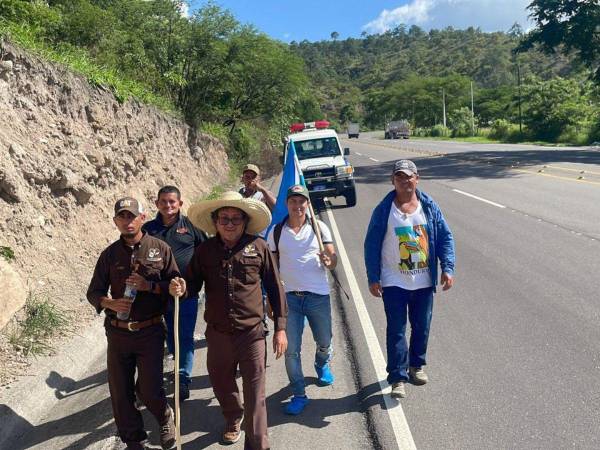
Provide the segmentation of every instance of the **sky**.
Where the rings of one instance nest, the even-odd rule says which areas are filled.
[[[339,39],[350,37],[360,37],[363,32],[370,34],[382,33],[403,23],[409,27],[414,24],[426,30],[434,28],[439,29],[451,26],[458,29],[463,29],[470,26],[479,27],[484,31],[507,31],[516,21],[525,29],[530,28],[526,7],[532,0],[319,0],[288,1],[284,0],[215,0],[216,4],[231,11],[238,21],[252,24],[258,29],[276,39],[286,42],[307,40],[314,41],[331,39],[331,32],[339,33]],[[191,4],[190,12],[207,2],[206,0],[188,0]]]

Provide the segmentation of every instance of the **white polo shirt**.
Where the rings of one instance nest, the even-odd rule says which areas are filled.
[[[325,266],[321,262],[318,254],[319,252],[318,240],[311,226],[307,221],[296,235],[287,224],[283,225],[278,247],[279,252],[280,272],[281,277],[284,282],[284,288],[285,292],[296,291],[307,291],[325,296],[330,293],[330,289]],[[331,233],[326,224],[319,220],[318,223],[324,244],[333,243]],[[277,251],[274,240],[274,226],[269,233],[267,241],[272,252]]]

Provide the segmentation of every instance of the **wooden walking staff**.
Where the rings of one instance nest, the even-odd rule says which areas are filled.
[[[308,204],[311,216],[311,220],[313,224],[313,228],[318,242],[320,252],[324,252],[324,246],[322,240],[321,232],[318,223],[312,204],[312,203],[309,199]]]
[[[180,388],[179,371],[180,364],[179,335],[179,296],[174,296],[174,333],[175,355],[175,366],[174,370],[175,386],[175,416],[176,436],[177,450],[181,450],[180,420],[180,405],[179,392]]]

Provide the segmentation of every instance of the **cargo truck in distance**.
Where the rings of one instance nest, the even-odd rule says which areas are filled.
[[[302,174],[311,198],[316,199],[328,197],[344,196],[348,207],[352,207],[356,205],[357,200],[354,176],[354,170],[347,158],[350,152],[349,148],[342,149],[336,131],[329,127],[329,122],[322,120],[312,122],[291,124],[290,133],[285,140],[285,146],[282,160],[283,164],[287,156],[287,150],[293,142]]]
[[[391,121],[386,125],[384,135],[384,139],[400,139],[398,138],[408,139],[410,136],[410,123],[406,120],[400,120],[398,121]]]
[[[359,138],[359,124],[357,123],[349,123],[347,127],[347,134],[349,139],[354,138]]]

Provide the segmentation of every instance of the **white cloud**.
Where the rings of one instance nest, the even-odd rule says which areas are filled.
[[[362,29],[375,33],[382,33],[402,23],[407,24],[411,23],[416,24],[421,24],[426,23],[429,19],[429,11],[435,6],[436,0],[413,0],[412,3],[407,4],[391,10],[384,9],[377,18],[365,25]]]
[[[190,7],[188,3],[182,3],[181,6],[181,11],[180,11],[182,16],[188,18],[190,17]]]
[[[372,33],[382,33],[401,24],[421,26],[426,29],[436,28],[440,29],[450,26],[457,28],[478,27],[485,31],[507,30],[516,22],[520,23],[524,28],[528,28],[530,24],[526,7],[532,0],[411,0],[407,3],[392,10],[383,10],[378,17],[363,26],[363,30]]]

